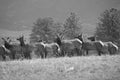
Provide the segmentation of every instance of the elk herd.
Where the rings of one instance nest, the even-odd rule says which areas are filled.
[[[60,37],[60,36],[57,35],[55,39],[52,43],[46,43],[46,42],[41,40],[37,42],[33,43],[26,44],[24,40],[24,36],[22,36],[16,39],[18,42],[19,40],[19,44],[13,44],[11,43],[11,39],[9,37],[5,39],[6,38],[2,38],[2,39],[4,42],[5,43],[0,46],[0,55],[3,61],[5,61],[7,56],[11,59],[9,60],[22,59],[32,59],[32,54],[36,55],[36,56],[41,58],[56,57],[62,57],[66,56],[70,57],[75,56],[86,56],[90,53],[88,52],[93,50],[97,51],[96,54],[100,56],[104,54],[104,55],[108,54],[110,55],[117,54],[118,52],[118,46],[111,42],[112,41],[106,42],[104,42],[100,40],[96,40],[94,36],[86,38],[91,41],[87,42],[89,41],[85,41],[83,40],[83,36],[84,35],[80,34],[77,36],[73,39],[68,39],[70,40],[66,39],[62,40]]]

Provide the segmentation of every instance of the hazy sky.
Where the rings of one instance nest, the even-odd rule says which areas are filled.
[[[74,12],[79,16],[82,23],[90,25],[95,25],[95,24],[97,21],[98,16],[106,9],[108,9],[114,7],[118,9],[120,9],[120,0],[0,0],[0,29],[18,30],[22,30],[27,29],[31,26],[32,26],[33,22],[35,22],[37,18],[42,17],[51,17],[55,20],[60,22],[64,22],[67,17],[69,16],[70,12]]]

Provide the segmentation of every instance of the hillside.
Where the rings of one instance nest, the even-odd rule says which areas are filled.
[[[113,56],[93,56],[81,57],[77,57],[67,58],[69,57],[62,58],[40,59],[26,60],[20,61],[16,61],[0,62],[0,80],[120,80],[120,55],[115,55]]]
[[[1,29],[0,30],[0,43],[2,43],[1,37],[2,38],[3,37],[10,37],[12,40],[13,41],[17,40],[15,39],[22,35],[24,35],[27,42],[28,40],[29,42],[29,36],[31,32],[30,30],[18,31],[12,31]]]
[[[2,37],[6,36],[13,37],[18,37],[23,34],[24,36],[28,37],[31,32],[30,30],[17,31],[12,31],[8,30],[0,29],[0,36]]]
[[[0,29],[0,37],[3,37],[8,36],[12,38],[14,38],[18,37],[23,34],[26,38],[29,38],[29,35],[31,32],[30,28],[29,30],[17,31],[13,31],[2,29]],[[84,34],[93,35],[95,31],[95,25],[87,24],[88,23],[83,23],[82,26],[82,31]]]

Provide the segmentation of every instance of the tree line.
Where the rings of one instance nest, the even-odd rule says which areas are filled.
[[[71,13],[70,15],[66,20],[64,24],[57,22],[54,21],[53,18],[49,17],[42,18],[38,18],[34,24],[33,22],[33,26],[32,33],[30,36],[31,36],[30,38],[31,42],[35,42],[42,39],[43,40],[47,42],[49,42],[53,41],[56,35],[60,35],[62,39],[63,38],[67,38],[70,39],[75,37],[75,36],[81,32],[81,24],[79,22],[80,18],[74,13]]]
[[[81,24],[80,19],[80,17],[73,12],[72,11],[67,19],[66,19],[64,23],[55,22],[53,18],[49,17],[42,18],[38,18],[33,24],[32,32],[30,36],[30,42],[36,42],[40,40],[42,40],[48,42],[52,42],[57,34],[58,35],[62,38],[60,39],[71,39],[80,34],[83,27]],[[100,17],[99,15],[98,20],[99,20],[96,26],[95,34],[94,34],[98,40],[107,41],[112,41],[114,43],[118,44],[119,47],[120,43],[120,38],[119,40],[120,36],[120,10],[113,8],[109,8],[111,9],[108,9],[103,12],[101,12]]]

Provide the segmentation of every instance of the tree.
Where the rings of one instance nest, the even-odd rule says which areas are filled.
[[[97,38],[101,40],[106,41],[118,42],[118,41],[120,38],[120,11],[114,8],[110,8],[112,9],[106,10],[100,15],[98,25],[96,29],[96,31],[95,35],[97,35]]]
[[[81,25],[79,23],[79,17],[76,17],[78,16],[74,13],[71,13],[70,15],[66,20],[64,24],[64,33],[65,37],[69,38],[73,38],[77,35],[80,34],[81,30]]]
[[[56,35],[57,33],[58,35],[61,31],[60,32],[61,28],[60,30],[61,26],[59,23],[55,23],[53,19],[49,17],[47,17],[45,18],[42,19],[42,18],[37,19],[35,23],[33,23],[32,35],[31,33],[30,38],[30,42],[35,42],[39,40],[43,40],[47,42],[52,42]]]
[[[43,18],[39,18],[35,23],[32,24],[34,24],[33,27],[31,36],[30,40],[31,38],[31,42],[35,42],[39,40],[43,40],[48,42],[49,39],[50,41],[52,37],[52,33],[51,28],[52,27],[54,22],[52,18],[48,17],[45,18],[41,19]]]
[[[63,24],[61,23],[55,23],[52,29],[53,29],[54,34],[55,38],[57,34],[58,36],[59,34],[60,38],[63,38],[65,29],[64,28]]]

